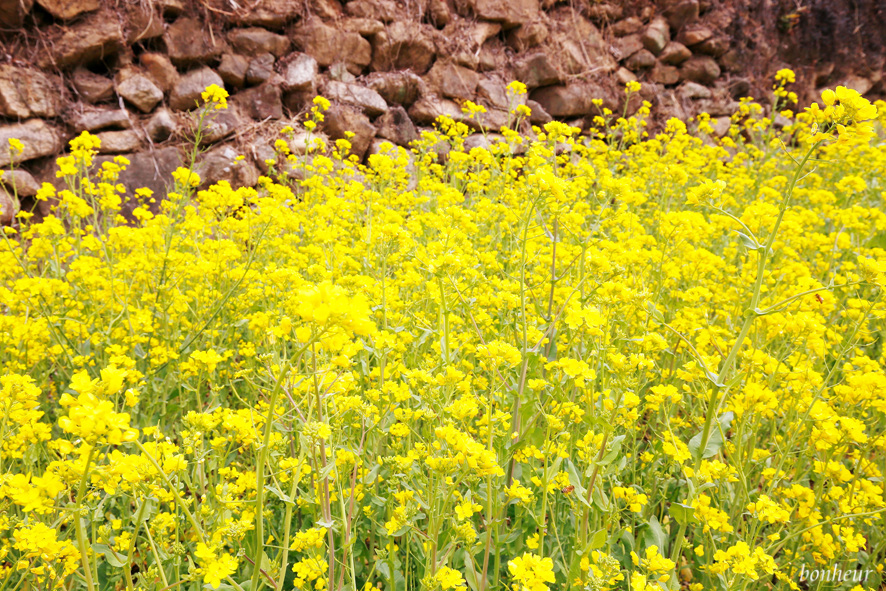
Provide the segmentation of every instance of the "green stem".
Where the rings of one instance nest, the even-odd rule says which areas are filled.
[[[78,544],[86,583],[88,591],[95,591],[92,575],[92,571],[87,551],[86,538],[82,521],[82,502],[85,495],[89,472],[89,467],[92,462],[96,449],[93,445],[90,450],[85,464],[75,503],[76,507],[76,518],[75,522],[76,534]]]

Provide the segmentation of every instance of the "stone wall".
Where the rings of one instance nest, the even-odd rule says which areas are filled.
[[[296,123],[318,93],[333,101],[321,131],[333,140],[352,130],[354,151],[362,158],[385,140],[405,146],[442,114],[495,131],[508,120],[507,82],[518,79],[527,85],[533,125],[558,118],[584,128],[596,112],[595,97],[615,112],[636,111],[641,97],[624,106],[623,84],[634,79],[643,83],[641,96],[653,104],[652,127],[671,116],[687,118],[703,111],[725,119],[742,96],[765,97],[776,69],[789,66],[798,70],[797,92],[808,102],[819,87],[844,83],[873,98],[882,96],[884,8],[877,0],[834,0],[827,2],[700,0],[240,0],[0,0],[0,146],[13,136],[25,142],[25,152],[16,157],[18,194],[30,198],[41,180],[53,181],[52,165],[70,139],[85,129],[101,137],[101,154],[126,154],[132,163],[122,182],[161,191],[189,133],[190,113],[207,84],[223,85],[231,94],[230,109],[218,115],[203,142],[212,148],[203,156],[202,175],[207,183],[225,178],[239,185],[255,183],[280,128]],[[489,112],[478,121],[465,118],[459,104],[467,99],[483,105]],[[237,165],[231,162],[237,153],[247,157]],[[9,223],[9,207],[0,221]]]

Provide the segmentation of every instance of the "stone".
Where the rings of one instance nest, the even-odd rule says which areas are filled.
[[[477,95],[479,100],[486,106],[505,110],[509,110],[511,98],[509,96],[506,85],[502,80],[483,77],[477,85]],[[525,94],[520,97],[525,99]]]
[[[145,70],[161,90],[167,92],[171,90],[179,80],[179,73],[170,60],[166,55],[159,53],[148,53],[143,53],[139,58],[140,63]]]
[[[229,44],[237,52],[251,56],[265,53],[269,53],[279,58],[285,55],[290,47],[290,41],[288,37],[270,32],[266,29],[258,27],[235,29],[230,31],[227,36]]]
[[[644,48],[641,36],[638,34],[633,34],[615,40],[610,47],[610,52],[616,61],[623,61]]]
[[[264,83],[272,76],[275,59],[271,53],[265,53],[253,58],[250,62],[245,74],[245,80],[248,85],[256,85]]]
[[[24,23],[25,18],[33,7],[34,0],[0,0],[0,26],[11,28],[20,28]]]
[[[684,100],[701,99],[708,99],[712,97],[712,91],[707,87],[695,82],[687,81],[677,89],[677,93],[678,97]]]
[[[310,55],[305,53],[295,55],[288,60],[282,69],[283,86],[285,90],[292,90],[305,91],[314,88],[315,82],[319,72],[319,63]]]
[[[465,34],[468,40],[472,43],[471,48],[473,50],[483,45],[487,41],[500,33],[502,29],[502,24],[490,22],[477,22],[470,24],[468,29]],[[452,35],[446,35],[449,37],[457,34],[454,29]],[[457,23],[453,23],[455,26]]]
[[[714,131],[713,135],[718,138],[722,138],[727,135],[731,127],[732,122],[731,117],[725,116],[713,119],[712,126]]]
[[[670,85],[678,84],[680,77],[679,71],[676,67],[657,62],[649,73],[649,80],[657,84]]]
[[[624,67],[619,67],[615,74],[616,79],[620,86],[625,86],[629,82],[638,80],[637,76],[633,72],[628,69]]]
[[[58,36],[47,35],[45,47],[47,51],[39,54],[36,60],[38,66],[45,69],[55,66],[63,69],[72,66],[85,66],[117,53],[124,46],[124,38],[119,19],[115,13],[102,11],[91,13],[73,25],[63,28]]]
[[[381,138],[389,140],[397,145],[408,147],[411,142],[417,140],[419,136],[415,126],[412,122],[404,108],[399,105],[395,105],[375,121],[377,129],[376,135]]]
[[[549,86],[537,89],[530,94],[530,99],[539,103],[547,113],[556,118],[583,116],[592,112],[593,105],[591,101],[592,93],[591,89],[587,84],[579,83],[574,83],[566,85]]]
[[[751,91],[751,84],[749,79],[745,78],[736,78],[731,80],[727,86],[727,91],[732,98],[736,100],[749,96]]]
[[[453,18],[446,0],[429,0],[426,12],[426,18],[428,19],[429,23],[437,27],[445,27]]]
[[[372,61],[373,48],[368,41],[358,34],[324,24],[316,19],[303,24],[295,31],[294,38],[297,45],[306,53],[314,57],[319,66],[326,67],[338,62],[346,63],[350,72],[357,75]]]
[[[229,109],[213,111],[205,127],[201,143],[203,146],[215,143],[224,139],[231,135],[239,129],[243,123],[237,110],[229,106]]]
[[[692,53],[686,46],[679,42],[675,41],[672,41],[667,44],[659,56],[658,56],[661,62],[669,65],[678,66],[687,60],[692,57]]]
[[[703,84],[712,84],[720,75],[721,71],[719,66],[713,58],[706,56],[695,56],[682,65],[680,69],[680,74],[682,79]]]
[[[93,131],[111,128],[116,129],[128,129],[132,127],[132,123],[128,112],[124,109],[102,109],[90,108],[77,113],[72,117],[70,122],[76,132],[85,131]]]
[[[139,150],[142,143],[139,134],[131,130],[126,130],[122,131],[107,131],[96,134],[101,142],[98,150],[100,154],[115,154],[135,152]]]
[[[384,23],[378,20],[362,18],[347,18],[342,20],[342,27],[348,31],[357,33],[364,37],[370,37],[383,31],[385,27]]]
[[[4,170],[0,171],[0,183],[8,189],[12,194],[21,197],[32,197],[36,195],[41,186],[29,172],[19,168],[11,170]]]
[[[507,45],[519,53],[540,45],[549,37],[549,29],[541,22],[534,22],[525,24],[510,31],[507,36]]]
[[[164,93],[152,80],[145,75],[137,72],[133,72],[123,77],[118,81],[116,89],[118,95],[144,113],[148,113],[163,99]]]
[[[13,194],[11,193],[5,188],[0,187],[0,226],[11,225],[20,209]]]
[[[465,151],[469,151],[475,148],[482,148],[487,150],[497,143],[505,142],[505,137],[498,133],[486,133],[484,134],[473,134],[467,137],[464,143]]]
[[[400,19],[403,15],[403,8],[397,4],[394,0],[352,0],[345,4],[344,11],[348,16],[371,19],[387,23]]]
[[[479,80],[479,76],[475,71],[459,66],[448,60],[437,60],[429,72],[427,78],[432,89],[444,97],[468,100],[474,98]]]
[[[249,65],[249,60],[244,56],[236,54],[223,54],[218,68],[218,72],[225,84],[235,88],[241,88],[245,85],[246,75]]]
[[[321,140],[324,144],[328,145],[329,139],[326,135],[315,130],[312,132],[297,132],[288,137],[287,144],[293,154],[299,155],[303,155],[307,153],[310,146],[313,150],[317,143],[317,139]]]
[[[238,7],[234,12],[231,19],[236,24],[251,26],[259,26],[277,30],[302,15],[304,8],[304,3],[287,0],[253,0],[247,3],[238,3]],[[321,17],[332,18],[338,15],[333,13],[324,15],[317,11],[315,6],[314,13]]]
[[[95,11],[99,9],[101,5],[100,0],[37,0],[37,3],[54,17],[63,20],[69,20],[83,13]]]
[[[553,120],[551,116],[544,108],[541,104],[533,100],[527,100],[525,105],[529,108],[531,112],[529,119],[532,125],[543,125]]]
[[[183,163],[182,155],[177,147],[165,147],[126,155],[130,163],[120,174],[117,182],[127,187],[129,194],[134,194],[135,190],[141,188],[146,188],[152,191],[158,202],[152,206],[152,211],[157,212],[159,208],[159,203],[165,196],[173,183],[171,174]],[[124,202],[121,214],[130,218],[135,204],[134,200]],[[113,161],[113,156],[106,155],[95,157],[96,167],[100,167],[105,162]]]
[[[598,4],[592,4],[586,8],[586,13],[589,18],[598,23],[607,24],[617,21],[623,16],[624,10],[620,4],[608,3],[602,3]]]
[[[396,71],[392,72],[382,72],[370,74],[364,81],[367,85],[382,96],[388,104],[399,104],[408,108],[427,91],[425,82],[417,75],[409,71]]]
[[[161,15],[150,3],[137,2],[135,3],[127,3],[124,9],[127,24],[126,29],[126,42],[130,45],[139,41],[161,37],[165,31],[165,24]]]
[[[57,78],[29,68],[21,68],[5,64],[0,66],[0,115],[11,118],[25,119],[32,117],[54,117],[58,115],[60,110],[61,82]]]
[[[622,37],[639,32],[643,28],[643,24],[642,20],[636,17],[629,17],[614,23],[611,27],[611,33],[617,37]]]
[[[371,64],[373,70],[380,71],[409,69],[420,75],[426,74],[436,55],[435,45],[423,26],[417,23],[405,21],[395,21],[385,31],[374,36],[372,47],[373,53]]]
[[[544,52],[537,52],[530,55],[524,56],[515,61],[513,68],[515,78],[526,85],[529,89],[556,84],[561,80],[560,74],[553,64],[549,56]]]
[[[189,66],[206,63],[218,57],[224,49],[224,45],[210,34],[208,24],[200,20],[189,17],[180,17],[174,22],[168,26],[164,38],[169,58],[177,66]]]
[[[408,112],[413,121],[420,125],[433,125],[440,116],[446,116],[456,121],[462,121],[464,118],[464,114],[458,104],[453,101],[446,99],[442,99],[434,95],[427,95],[416,101],[411,107]]]
[[[331,80],[348,83],[355,82],[357,78],[348,71],[346,64],[340,62],[329,66],[327,73],[327,77]]]
[[[679,31],[688,23],[698,18],[699,14],[699,4],[698,0],[672,0],[669,7],[664,11],[664,15],[671,29]]]
[[[149,138],[155,142],[163,141],[174,135],[178,132],[178,125],[172,114],[166,107],[157,110],[144,126]]]
[[[243,111],[254,119],[262,121],[271,119],[275,120],[283,118],[283,112],[282,93],[280,85],[272,80],[258,86],[241,92],[234,96]]]
[[[332,101],[357,107],[366,115],[372,118],[382,114],[388,109],[388,105],[379,93],[371,89],[355,84],[351,84],[335,81],[330,81],[323,88],[323,96]]]
[[[201,188],[206,188],[221,181],[227,181],[233,189],[255,186],[258,182],[259,173],[255,166],[247,159],[238,159],[239,153],[233,146],[224,145],[213,149],[203,155],[198,164],[197,170],[201,178]]]
[[[693,47],[693,50],[702,54],[711,56],[716,58],[721,56],[729,50],[730,42],[728,38],[724,36],[719,36],[715,37],[712,37]]]
[[[843,85],[847,88],[854,90],[862,95],[867,94],[873,87],[875,83],[869,78],[856,75],[850,75],[844,80]]]
[[[713,31],[708,27],[701,25],[696,25],[682,30],[677,36],[676,40],[690,48],[703,42],[709,39],[713,36]]]
[[[84,68],[78,68],[72,73],[71,82],[74,90],[81,100],[93,104],[105,101],[112,98],[114,94],[114,83],[106,77],[94,73]]]
[[[156,0],[155,4],[157,5],[160,11],[163,16],[173,18],[178,16],[184,12],[185,8],[184,0]]]
[[[533,20],[539,12],[539,0],[466,0],[472,13],[482,20],[502,22],[507,29]]]
[[[20,123],[5,125],[0,125],[0,146],[9,146],[9,139],[18,139],[23,143],[24,149],[22,153],[14,152],[10,162],[15,165],[33,159],[57,154],[62,150],[63,144],[62,134],[58,129],[45,121],[40,119],[31,119]]]
[[[172,91],[169,98],[169,104],[172,109],[179,110],[190,110],[202,103],[202,93],[209,86],[213,84],[223,87],[224,83],[220,76],[214,71],[206,66],[197,70],[193,70],[182,76],[178,83]]]
[[[325,113],[325,118],[323,124],[323,131],[333,140],[346,139],[346,132],[351,132],[355,135],[349,139],[352,147],[351,152],[361,160],[365,154],[371,141],[376,133],[376,129],[370,122],[368,117],[356,109],[346,105],[332,105]]]
[[[738,73],[742,71],[746,62],[743,52],[734,49],[726,52],[726,53],[719,57],[718,62],[725,71],[730,72]]]
[[[643,46],[655,56],[659,56],[668,44],[670,40],[670,31],[669,26],[666,20],[662,18],[656,18],[648,26],[642,37]]]
[[[655,55],[646,49],[642,49],[633,55],[625,61],[625,67],[632,71],[644,70],[653,67],[656,62]]]

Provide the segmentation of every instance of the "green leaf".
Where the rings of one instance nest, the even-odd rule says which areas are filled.
[[[685,526],[691,523],[698,523],[698,521],[695,517],[694,512],[694,508],[688,505],[677,503],[671,503],[669,513],[681,526]]]
[[[652,515],[647,522],[648,528],[645,535],[644,540],[647,547],[654,545],[658,547],[660,554],[665,555],[667,554],[667,537],[655,515]]]
[[[749,250],[756,250],[763,247],[756,240],[739,231],[736,231],[742,242],[745,247]]]
[[[662,314],[656,307],[654,303],[650,301],[647,304],[647,311],[650,316],[657,322],[664,325],[664,318]]]
[[[593,550],[601,548],[605,545],[607,538],[608,533],[606,529],[601,529],[592,536],[590,541],[589,546],[586,550]]]
[[[590,504],[586,498],[586,489],[582,486],[581,477],[574,463],[567,459],[567,471],[570,483],[574,488],[575,495],[585,506],[590,507]]]
[[[717,454],[722,447],[723,443],[723,439],[719,429],[714,426],[712,426],[708,441],[701,457],[708,458]],[[701,431],[692,438],[688,445],[689,451],[693,456],[697,456],[701,443],[703,431]],[[723,431],[727,430],[734,416],[731,411],[723,414],[719,417],[718,421]]]
[[[270,485],[266,485],[264,489],[274,494],[280,500],[287,504],[294,504],[294,502],[282,491],[278,488],[274,486]]]
[[[121,568],[126,566],[125,556],[117,554],[107,545],[103,544],[92,544],[93,551],[97,554],[102,554],[104,557],[106,562],[115,568]]]

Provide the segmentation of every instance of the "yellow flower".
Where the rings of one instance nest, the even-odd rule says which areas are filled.
[[[24,150],[24,145],[19,139],[15,138],[11,138],[7,141],[9,141],[9,148],[11,152],[15,152],[19,154],[22,154]]]
[[[201,97],[206,105],[212,105],[214,109],[218,110],[227,109],[227,104],[226,100],[229,95],[225,89],[215,84],[211,84],[202,92]]]
[[[519,591],[545,591],[549,589],[548,584],[556,582],[553,570],[553,560],[549,557],[542,558],[536,554],[524,553],[523,555],[508,562],[508,569]]]

